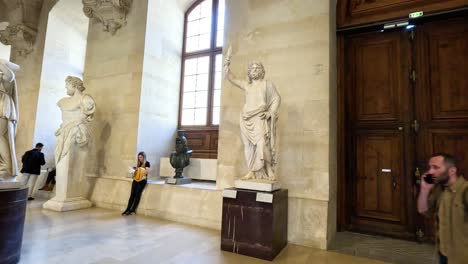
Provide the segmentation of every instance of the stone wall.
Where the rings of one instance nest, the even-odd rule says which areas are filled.
[[[121,28],[113,35],[103,31],[103,25],[95,19],[91,19],[89,27],[84,78],[87,93],[94,97],[96,101],[96,108],[95,119],[93,123],[93,148],[89,156],[88,174],[125,177],[128,166],[133,166],[136,159],[140,100],[142,81],[143,57],[144,52],[147,5],[147,0],[134,1],[127,18],[127,24]]]
[[[262,61],[266,69],[266,78],[274,83],[282,98],[277,132],[279,161],[277,172],[281,185],[289,190],[288,240],[293,243],[321,248],[325,248],[335,230],[329,225],[336,225],[335,214],[336,208],[329,196],[335,196],[336,166],[331,162],[336,146],[335,135],[329,131],[335,121],[334,113],[335,109],[331,97],[335,88],[334,64],[332,56],[334,47],[334,5],[325,0],[281,0],[273,1],[251,0],[227,1],[225,50],[231,45],[233,50],[232,65],[232,72],[239,77],[245,77],[248,63],[254,60]],[[243,92],[225,81],[223,85],[218,162],[218,188],[232,186],[235,179],[245,174],[247,170],[243,156],[243,147],[239,134],[239,115],[244,102]]]
[[[139,116],[137,150],[146,152],[148,160],[152,163],[151,177],[159,177],[160,157],[167,157],[174,148],[174,141],[177,129],[180,83],[182,39],[184,24],[184,12],[183,1],[163,1],[149,0],[148,5],[145,41],[143,69]]]

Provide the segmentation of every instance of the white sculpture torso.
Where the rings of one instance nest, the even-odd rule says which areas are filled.
[[[66,97],[59,100],[57,104],[62,113],[62,123],[55,134],[57,137],[57,143],[55,151],[55,159],[57,164],[67,155],[71,146],[75,144],[81,147],[88,144],[90,137],[90,132],[89,123],[93,118],[95,110],[95,101],[91,96],[84,94],[77,88],[72,86],[67,80],[67,92],[70,97]]]
[[[18,168],[15,149],[15,140],[18,118],[18,104],[17,90],[15,78],[15,72],[19,70],[19,66],[8,61],[0,60],[0,180],[15,180],[15,178],[18,174]]]

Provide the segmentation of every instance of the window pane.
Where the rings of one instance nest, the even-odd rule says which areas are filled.
[[[199,5],[191,11],[188,16],[188,21],[192,21],[200,18],[201,6],[202,5]]]
[[[210,34],[203,34],[199,36],[199,41],[197,50],[202,50],[211,48],[210,47]]]
[[[195,110],[193,109],[184,109],[182,112],[182,118],[181,125],[192,125],[194,124],[195,114]]]
[[[208,90],[208,74],[204,74],[200,75],[197,75],[197,79],[196,88],[197,91],[204,91]]]
[[[195,37],[188,37],[186,40],[186,52],[190,52],[194,51],[198,49],[198,43],[199,37],[197,36],[193,36]]]
[[[207,74],[209,71],[209,56],[204,56],[206,57],[200,57],[196,59],[197,61],[197,74]]]
[[[219,125],[220,113],[220,107],[215,107],[213,108],[212,119],[212,124],[215,125]]]
[[[198,108],[200,109],[195,109],[195,117],[193,123],[195,125],[206,125],[207,112],[207,108]]]
[[[211,31],[211,17],[207,18],[205,18],[198,21],[200,21],[199,26],[199,33],[202,34],[209,34]]]
[[[195,20],[187,23],[187,37],[199,35],[200,34],[200,30],[201,26],[200,20]]]
[[[198,108],[206,108],[207,106],[207,102],[208,92],[206,91],[195,92],[195,107]]]
[[[198,60],[196,59],[187,59],[186,61],[185,59],[184,70],[184,74],[185,76],[190,75],[195,75],[197,70],[197,64]]]
[[[215,61],[215,71],[220,72],[222,71],[222,54],[218,54],[217,56],[216,54]]]
[[[183,93],[183,100],[182,98],[183,104],[183,108],[193,108],[195,107],[196,93],[194,92]]]
[[[218,90],[221,89],[221,81],[222,77],[221,76],[221,72],[216,72],[215,75],[215,80],[214,87],[215,91],[217,88]]]
[[[222,31],[217,31],[216,40],[216,46],[218,47],[222,47],[224,43],[224,30],[220,30]]]
[[[187,76],[185,77],[184,78],[184,86],[183,88],[184,92],[188,92],[195,91],[197,83],[197,76]]]
[[[213,105],[214,107],[218,107],[220,106],[221,94],[221,90],[214,90],[213,99]]]
[[[201,17],[211,17],[212,7],[212,0],[205,0],[200,4],[201,8]]]

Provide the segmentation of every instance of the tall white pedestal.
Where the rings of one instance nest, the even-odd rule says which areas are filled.
[[[72,145],[69,152],[57,165],[56,184],[56,195],[44,204],[42,208],[61,212],[82,209],[91,207],[92,203],[82,196],[80,184],[84,174],[88,147],[80,147]]]

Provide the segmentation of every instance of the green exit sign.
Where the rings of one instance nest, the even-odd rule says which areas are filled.
[[[414,12],[409,14],[409,18],[415,18],[423,16],[423,11],[417,11],[419,12]]]

